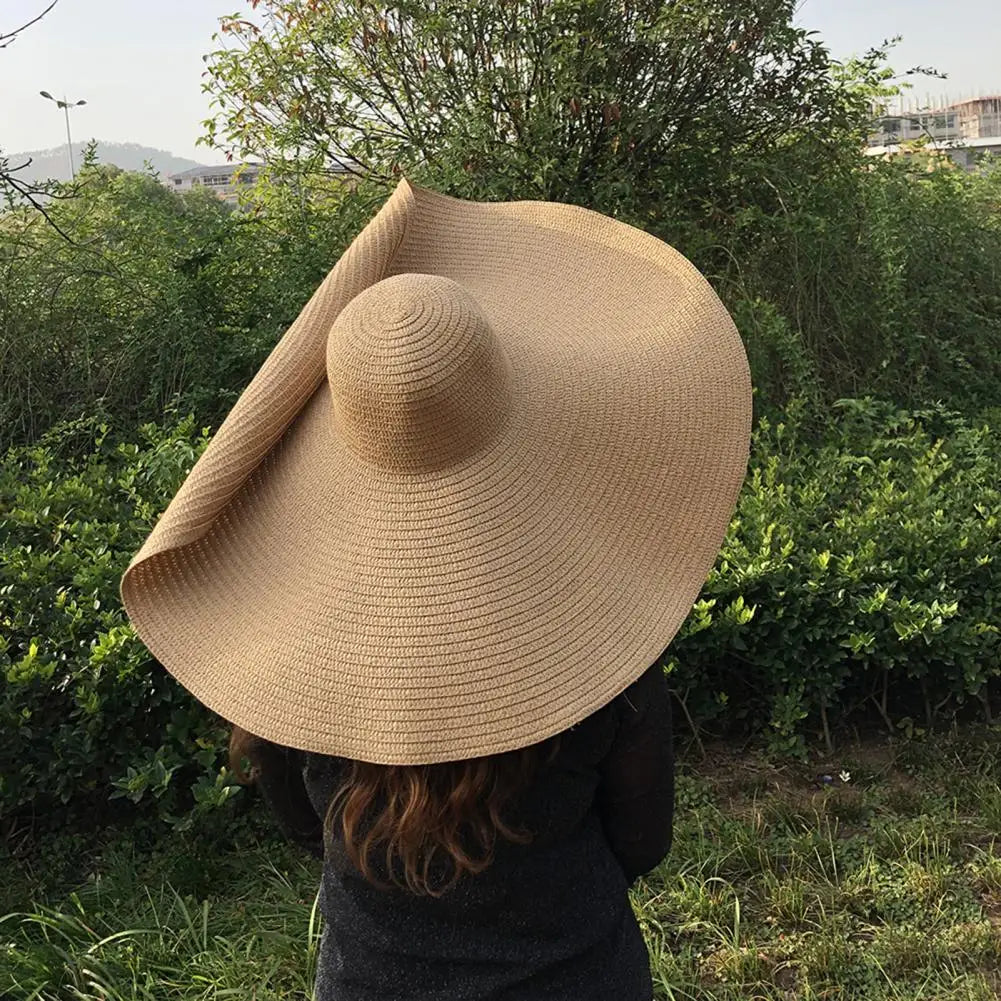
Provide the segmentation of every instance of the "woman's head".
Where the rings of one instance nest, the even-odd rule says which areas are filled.
[[[348,759],[324,821],[325,832],[343,841],[346,853],[358,870],[374,885],[389,886],[376,872],[381,867],[389,876],[389,882],[417,894],[441,896],[465,874],[475,875],[491,865],[498,837],[516,843],[528,843],[534,834],[512,823],[505,813],[518,793],[530,783],[539,767],[551,761],[559,748],[559,735],[546,741],[503,754],[428,765],[381,765]],[[230,765],[240,781],[251,782],[262,769],[282,768],[288,757],[260,754],[261,740],[234,726],[230,743]],[[243,768],[244,757],[252,763],[249,774]]]

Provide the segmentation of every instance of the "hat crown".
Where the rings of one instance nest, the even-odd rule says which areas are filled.
[[[368,463],[390,470],[405,472],[429,471],[453,464],[480,450],[496,435],[508,410],[509,369],[504,353],[479,306],[467,290],[450,279],[435,275],[407,273],[387,278],[364,290],[344,308],[331,328],[327,343],[327,373],[338,430],[349,447]]]

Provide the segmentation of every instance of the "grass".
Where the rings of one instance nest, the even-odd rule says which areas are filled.
[[[1001,997],[1001,735],[996,729],[887,744],[857,745],[834,759],[778,766],[752,754],[713,749],[705,760],[680,768],[675,843],[671,858],[634,888],[633,903],[648,943],[658,999],[866,999],[870,1001],[985,1001]],[[14,861],[15,876],[0,891],[0,956],[0,996],[26,1001],[88,1001],[309,998],[319,929],[314,905],[319,867],[286,845],[276,843],[264,819],[243,819],[224,837],[187,834],[139,847],[125,834],[87,852],[71,836],[48,847],[43,862]]]
[[[247,1001],[310,999],[320,928],[314,902],[320,876],[317,863],[275,838],[267,825],[243,824],[223,851],[215,837],[207,844],[191,836],[164,840],[150,850],[138,850],[126,834],[104,846],[77,888],[61,893],[50,888],[55,880],[65,884],[73,863],[50,854],[50,867],[21,872],[21,892],[30,887],[32,900],[0,917],[0,997],[28,1001],[161,1001],[232,998]]]

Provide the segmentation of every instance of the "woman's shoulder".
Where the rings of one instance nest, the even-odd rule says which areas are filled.
[[[629,717],[645,712],[651,705],[658,704],[670,696],[666,676],[662,667],[658,664],[654,664],[607,703],[573,727],[607,725],[606,720],[618,721],[624,716]]]
[[[620,711],[631,713],[643,713],[653,706],[658,706],[669,700],[670,692],[665,671],[659,663],[655,663],[618,695],[615,700]]]
[[[666,677],[662,667],[654,664],[606,704],[583,719],[567,728],[559,734],[561,746],[559,757],[572,756],[599,759],[611,744],[620,726],[645,714],[647,710],[669,698]],[[350,763],[347,759],[315,753],[303,752],[303,772],[307,787],[316,801],[327,801],[344,774],[344,770]]]

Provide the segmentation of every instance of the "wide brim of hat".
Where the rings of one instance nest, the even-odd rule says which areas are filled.
[[[178,681],[223,718],[272,741],[311,751],[388,764],[433,763],[507,751],[539,741],[574,724],[607,703],[655,661],[679,629],[712,568],[747,468],[752,395],[745,351],[728,313],[703,277],[678,252],[638,230],[583,209],[552,203],[473,203],[449,198],[403,183],[345,254],[239,400],[122,577],[122,599],[140,638]],[[341,308],[383,277],[410,272],[440,275],[461,283],[478,303],[510,363],[510,410],[499,433],[474,455],[435,471],[393,472],[360,459],[345,443],[325,377],[325,339]]]

